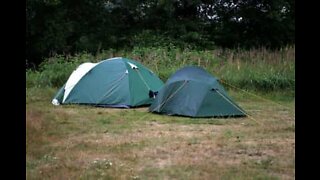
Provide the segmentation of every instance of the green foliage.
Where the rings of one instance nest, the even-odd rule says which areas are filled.
[[[223,47],[236,47],[238,46],[247,48],[263,46],[267,47],[276,48],[282,47],[288,44],[294,43],[295,23],[295,4],[293,0],[263,1],[264,0],[251,1],[253,0],[245,1],[232,1],[223,0],[214,2],[214,8],[209,8],[211,4],[206,4],[202,5],[206,12],[214,9],[216,17],[211,24],[212,31],[210,33],[211,40]]]
[[[280,90],[278,89],[290,90],[294,89],[295,85],[294,69],[287,68],[283,65],[277,66],[266,64],[263,67],[261,62],[259,67],[251,64],[243,66],[239,71],[235,65],[224,68],[225,73],[220,76],[223,79],[229,83],[236,85],[245,89],[264,90],[268,91],[271,90]]]
[[[63,0],[51,0],[45,1],[27,0],[26,13],[27,28],[26,33],[27,60],[31,63],[38,65],[46,58],[61,54],[71,55],[85,51],[93,54],[108,49],[129,49],[137,47],[175,46],[183,49],[188,48],[201,50],[208,49],[213,49],[217,46],[230,48],[239,47],[243,48],[260,47],[280,48],[288,44],[294,44],[295,22],[295,2],[291,0],[266,1],[262,0],[254,1],[228,1],[224,0],[206,1],[195,0],[173,1],[167,0],[159,1],[151,0],[141,1],[135,0],[127,1],[111,0],[107,1],[103,0],[88,1],[84,0],[73,1]]]
[[[185,45],[184,43],[167,35],[161,34],[155,34],[155,32],[149,30],[145,30],[140,33],[136,34],[132,37],[132,45],[134,45],[134,47],[144,47],[148,48],[155,47],[166,47],[175,45],[177,46],[181,46]]]
[[[112,57],[118,56],[130,58],[139,61],[155,72],[164,82],[177,70],[185,66],[190,65],[200,66],[204,68],[212,74],[222,80],[230,84],[243,89],[270,91],[277,90],[285,90],[294,91],[295,85],[295,74],[294,47],[289,47],[280,51],[268,51],[265,49],[254,49],[249,51],[241,50],[226,50],[218,49],[211,51],[206,51],[187,49],[180,49],[173,45],[169,45],[164,48],[158,47],[138,47],[134,48],[130,51],[118,51],[113,49],[105,50],[95,56],[85,53],[76,55],[72,57],[55,56],[55,57],[46,59],[40,66],[38,71],[27,70],[27,87],[61,87],[66,81],[75,68],[84,62],[97,62]]]
[[[57,56],[50,58],[46,59],[45,61],[40,64],[39,70],[35,71],[29,70],[26,71],[26,82],[27,88],[30,87],[58,87],[64,84],[65,83],[72,72],[78,66],[82,63],[86,62],[90,62],[93,60],[93,56],[89,54],[85,53],[77,55],[73,57],[69,57]]]

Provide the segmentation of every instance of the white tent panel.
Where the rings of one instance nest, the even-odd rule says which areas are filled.
[[[71,91],[74,87],[85,74],[86,74],[93,68],[100,63],[83,63],[75,70],[73,72],[70,76],[66,84],[65,89],[63,100],[62,102],[64,102],[68,96]]]

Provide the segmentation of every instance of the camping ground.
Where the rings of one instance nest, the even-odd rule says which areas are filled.
[[[210,118],[203,118],[199,119],[183,117],[161,115],[148,113],[147,108],[126,109],[98,108],[72,105],[68,106],[53,106],[50,101],[57,89],[49,88],[32,88],[27,90],[26,105],[26,120],[27,138],[26,161],[27,179],[294,179],[295,163],[295,137],[294,98],[289,98],[280,93],[270,94],[272,98],[286,107],[279,106],[267,101],[235,91],[229,91],[230,94],[253,118],[232,118],[228,119]]]
[[[26,173],[27,179],[227,179],[295,179],[295,136],[294,47],[277,52],[269,52],[264,49],[258,50],[236,52],[232,51],[223,52],[218,49],[214,51],[200,51],[159,48],[135,49],[131,51],[116,52],[109,50],[95,56],[83,53],[67,59],[60,56],[47,59],[38,70],[27,70],[26,88]],[[227,91],[237,104],[250,114],[250,118],[193,118],[161,115],[149,113],[147,108],[121,109],[71,105],[61,106],[55,106],[51,104],[52,98],[74,69],[80,64],[87,61],[96,62],[102,59],[118,56],[127,57],[138,60],[154,71],[164,81],[176,70],[188,64],[201,66],[222,80],[253,93],[268,100],[245,93],[241,90],[229,87]]]

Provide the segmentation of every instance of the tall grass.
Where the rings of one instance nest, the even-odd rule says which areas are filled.
[[[236,49],[230,49],[202,50],[204,51],[185,49],[180,49],[173,46],[165,47],[153,47],[147,48],[137,47],[130,51],[126,50],[117,51],[113,49],[105,50],[94,56],[87,53],[78,54],[72,57],[68,57],[58,56],[46,59],[40,66],[39,70],[27,70],[27,87],[59,87],[64,84],[74,69],[83,62],[98,62],[105,59],[118,56],[125,57],[139,61],[152,70],[164,81],[165,81],[178,69],[188,65],[194,65],[202,67],[218,78],[241,88],[247,89],[268,91],[275,90],[288,90],[293,91],[295,87],[295,47],[288,47],[275,51],[271,51],[264,48],[248,50]]]

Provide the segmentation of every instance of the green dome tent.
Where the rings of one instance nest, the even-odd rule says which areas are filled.
[[[156,92],[163,86],[163,82],[150,70],[141,64],[133,60],[117,57],[102,61],[98,63],[83,63],[72,73],[67,81],[61,89],[57,93],[51,103],[55,105],[66,104],[83,104],[110,107],[123,107],[127,108],[132,107],[147,105],[151,104],[154,99]]]
[[[245,112],[229,97],[223,87],[219,84],[218,80],[203,69],[199,67],[189,66],[191,67],[186,67],[179,70],[169,78],[165,84],[160,90],[154,101],[149,108],[149,111],[159,113],[170,115],[176,115],[196,117],[215,117],[238,116],[245,116]]]

